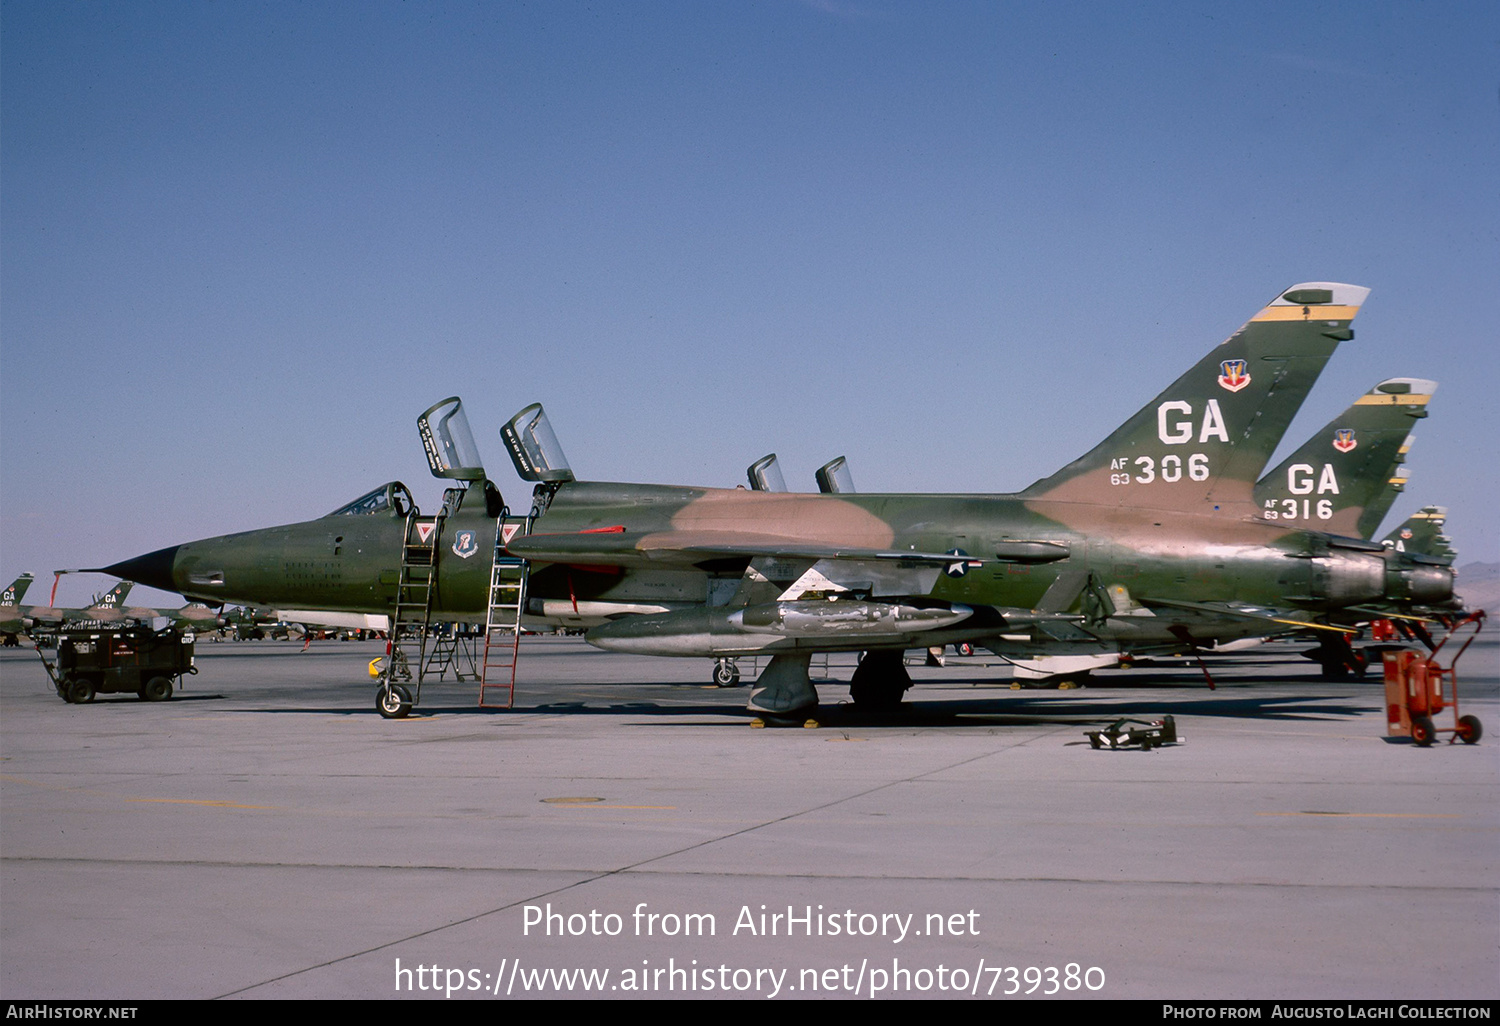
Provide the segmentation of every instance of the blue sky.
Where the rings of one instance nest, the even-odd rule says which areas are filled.
[[[317,516],[393,477],[434,503],[414,416],[441,397],[461,394],[493,477],[509,498],[526,494],[499,445],[498,425],[528,402],[543,401],[580,478],[734,485],[754,458],[776,450],[791,485],[811,490],[813,469],[842,453],[861,491],[1015,491],[1079,456],[1285,287],[1306,280],[1349,281],[1375,290],[1276,459],[1384,377],[1411,375],[1441,383],[1410,457],[1412,483],[1385,527],[1425,504],[1447,504],[1461,563],[1500,559],[1497,316],[1500,301],[1500,8],[1493,3],[1032,4],[769,0],[761,3],[5,3],[0,26],[0,577],[115,561],[175,542]],[[59,600],[83,600],[103,579],[64,582]]]

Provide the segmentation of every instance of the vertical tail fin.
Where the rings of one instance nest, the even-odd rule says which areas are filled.
[[[23,573],[2,592],[0,592],[0,605],[19,605],[23,599],[26,592],[35,577],[30,573]]]
[[[1286,290],[1090,452],[1021,493],[1028,499],[1189,511],[1250,513],[1254,484],[1338,343],[1354,337],[1350,324],[1369,292],[1365,287],[1311,281]]]
[[[1255,485],[1254,498],[1265,520],[1294,523],[1301,528],[1370,539],[1397,493],[1391,482],[1408,446],[1415,420],[1427,417],[1427,405],[1437,386],[1433,381],[1409,378],[1392,378],[1378,384],[1318,432]]]
[[[133,582],[127,581],[120,581],[108,592],[97,600],[93,605],[111,609],[118,609],[123,608],[127,596],[133,586]]]
[[[1398,465],[1387,480],[1384,486],[1371,501],[1359,518],[1356,530],[1358,536],[1368,539],[1373,539],[1378,528],[1398,497],[1404,492],[1408,479],[1408,473],[1405,467]],[[1401,447],[1398,463],[1403,461],[1412,441],[1410,434]]]
[[[1446,520],[1447,508],[1438,506],[1424,507],[1383,539],[1383,544],[1402,552],[1439,559],[1451,563],[1456,556],[1449,539],[1441,530]]]

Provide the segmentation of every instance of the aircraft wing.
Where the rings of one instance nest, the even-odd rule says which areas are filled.
[[[676,563],[693,565],[712,560],[767,558],[818,560],[892,561],[904,564],[945,567],[960,561],[971,566],[994,562],[1034,564],[1062,560],[1070,554],[1068,546],[1048,541],[1006,541],[990,547],[996,551],[978,555],[870,548],[819,543],[801,539],[744,532],[694,531],[644,532],[604,529],[578,533],[533,535],[514,538],[506,547],[510,555],[534,562],[592,566],[644,566]]]

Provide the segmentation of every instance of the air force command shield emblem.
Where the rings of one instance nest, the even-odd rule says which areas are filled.
[[[1243,359],[1226,360],[1221,363],[1221,372],[1217,380],[1220,386],[1231,392],[1237,392],[1249,384],[1252,379],[1247,370],[1247,362]]]
[[[1332,444],[1334,448],[1340,452],[1346,453],[1358,447],[1354,429],[1340,428],[1335,430],[1335,435]]]

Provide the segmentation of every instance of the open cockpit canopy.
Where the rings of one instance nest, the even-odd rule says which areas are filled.
[[[788,492],[783,473],[779,466],[776,453],[770,453],[753,462],[747,469],[747,476],[751,490],[767,492]]]
[[[531,404],[514,416],[501,430],[501,435],[512,458],[518,475],[525,481],[559,484],[570,482],[575,479],[541,404]]]
[[[474,437],[462,408],[461,398],[455,396],[443,400],[423,412],[418,418],[419,433],[432,474],[437,477],[473,482],[485,479],[485,472]]]

